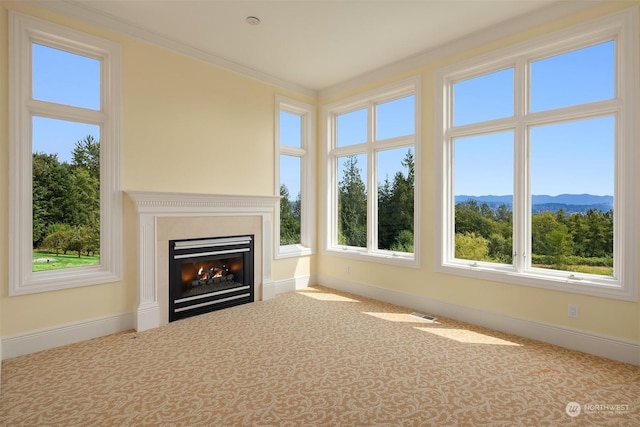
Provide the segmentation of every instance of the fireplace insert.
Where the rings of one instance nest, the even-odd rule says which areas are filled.
[[[176,320],[254,301],[254,235],[216,237],[169,241],[169,322]]]

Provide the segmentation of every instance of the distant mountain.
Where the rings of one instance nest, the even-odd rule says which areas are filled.
[[[511,207],[513,198],[511,195],[503,196],[490,195],[478,196],[463,195],[455,196],[455,203],[464,202],[470,200],[475,200],[480,203],[495,204],[505,204]]]
[[[567,213],[582,213],[586,212],[590,209],[596,209],[602,211],[607,211],[613,209],[613,196],[599,196],[587,194],[562,194],[557,196],[541,195],[532,195],[532,212],[549,211],[555,212],[562,209]],[[455,197],[455,203],[464,202],[470,200],[475,200],[480,204],[485,203],[492,208],[496,208],[504,204],[511,210],[513,202],[513,197],[509,195],[505,196],[487,195],[481,196],[459,195]]]
[[[587,194],[562,194],[557,196],[537,195],[532,195],[532,203],[535,204],[552,203],[572,205],[607,205],[611,207],[613,206],[613,196],[599,196]]]

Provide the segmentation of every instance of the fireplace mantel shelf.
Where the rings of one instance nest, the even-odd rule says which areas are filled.
[[[280,196],[263,196],[204,194],[198,193],[182,193],[160,192],[132,191],[125,192],[133,202],[138,212],[151,213],[149,212],[168,213],[183,212],[187,213],[193,210],[200,211],[205,210],[214,210],[218,209],[229,210],[237,209],[251,212],[262,209],[273,209],[276,203],[280,200]]]
[[[136,314],[136,329],[140,331],[157,327],[161,324],[160,306],[158,302],[158,291],[156,259],[157,247],[157,219],[163,217],[213,217],[243,216],[259,216],[262,220],[262,277],[258,278],[262,285],[262,299],[269,299],[275,296],[274,284],[271,278],[271,264],[273,249],[273,220],[280,197],[274,196],[225,195],[215,194],[183,193],[136,191],[126,191],[127,195],[134,205],[137,213],[138,227],[139,304]]]

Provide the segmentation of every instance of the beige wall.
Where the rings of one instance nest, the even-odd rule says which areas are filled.
[[[434,130],[436,72],[442,67],[541,35],[640,3],[640,2],[609,2],[571,17],[559,20],[513,36],[443,58],[392,78],[323,100],[319,108],[331,102],[411,75],[421,75],[422,92],[421,215],[421,234],[422,246],[421,269],[402,269],[378,264],[325,256],[319,256],[317,270],[325,275],[382,288],[392,289],[411,294],[539,322],[547,323],[640,342],[640,307],[639,303],[548,290],[437,273],[435,267],[437,255],[434,243],[438,210],[436,206],[437,170],[435,151]],[[569,303],[580,305],[580,315],[578,319],[567,318],[567,307]],[[349,274],[345,274],[345,267],[348,263]]]
[[[133,190],[252,195],[274,195],[274,105],[276,93],[292,96],[271,86],[141,42],[12,2],[13,9],[119,42],[122,47],[123,78],[122,151],[123,190]],[[0,43],[2,55],[0,74],[0,163],[2,172],[0,176],[0,233],[2,244],[0,251],[0,336],[7,337],[103,317],[134,312],[137,305],[136,218],[132,204],[124,197],[124,277],[122,282],[13,297],[8,297],[8,200],[7,61],[7,10],[2,8],[0,18],[1,25]],[[311,260],[275,261],[272,266],[274,280],[310,274]]]
[[[296,97],[273,87],[138,41],[17,4],[13,6],[25,12],[115,41],[123,47],[123,189],[256,195],[274,195],[274,97],[276,93]],[[416,74],[422,77],[422,135],[421,228],[422,252],[420,269],[409,269],[320,255],[298,259],[277,260],[273,264],[273,280],[279,280],[319,273],[339,279],[391,289],[461,305],[640,342],[640,305],[636,302],[626,302],[441,274],[435,272],[436,247],[432,244],[436,229],[434,139],[433,131],[435,74],[440,67],[621,8],[620,4],[608,2],[586,12],[422,66],[416,69],[318,102],[318,111],[329,102]],[[123,282],[8,298],[8,227],[7,34],[7,12],[0,7],[0,171],[0,288],[0,336],[8,337],[102,317],[134,312],[137,302],[137,266],[135,262],[135,213],[130,201],[124,203],[125,270]],[[580,319],[569,319],[566,315],[567,303],[580,304]],[[241,168],[231,162],[237,155],[242,156]],[[351,273],[346,277],[343,269],[348,262]]]

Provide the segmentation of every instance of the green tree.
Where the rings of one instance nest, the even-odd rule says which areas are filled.
[[[59,242],[62,238],[59,229],[54,233],[48,229],[55,224],[64,224],[76,230],[81,230],[82,238],[68,237],[69,231],[65,230],[66,240],[64,250],[77,250],[98,253],[100,244],[100,174],[99,143],[90,135],[83,140],[77,141],[72,154],[72,163],[60,162],[57,154],[33,153],[33,248],[55,246],[53,249],[60,250]],[[54,237],[49,238],[46,246],[43,241],[53,233]]]
[[[589,247],[589,242],[588,227],[585,216],[579,213],[577,213],[570,216],[567,222],[567,225],[572,236],[574,251],[575,256],[587,257],[590,252]]]
[[[353,156],[348,156],[344,164],[345,169],[343,178],[338,185],[339,189],[338,200],[338,214],[339,244],[360,247],[366,247],[367,235],[367,199],[366,188],[361,176],[361,171],[357,165],[357,157]]]
[[[100,174],[100,143],[91,135],[87,135],[84,140],[76,141],[75,147],[72,153],[72,164],[73,166],[85,169],[89,174],[92,177],[99,182]]]
[[[401,252],[414,253],[414,235],[412,231],[406,230],[401,230],[398,234],[393,245],[389,248],[393,251]]]
[[[549,210],[532,215],[532,253],[539,255],[551,255],[554,253],[554,249],[550,246],[551,240],[547,238],[549,234],[556,229],[559,225],[554,215]]]
[[[587,229],[587,234],[589,243],[586,255],[590,257],[602,257],[613,253],[613,227],[612,214],[610,218],[602,212],[595,209],[589,209],[586,213],[585,217]]]
[[[67,196],[67,205],[69,210],[66,214],[68,223],[77,226],[84,226],[95,220],[99,220],[100,205],[99,184],[99,180],[92,176],[87,169],[80,167],[72,167],[69,179],[69,187],[71,190]]]
[[[393,194],[392,184],[387,175],[383,182],[378,184],[378,244],[380,249],[387,249],[391,247],[395,239],[395,220],[394,216],[395,210],[392,200]]]
[[[280,194],[281,198],[280,203],[280,245],[286,245],[297,244],[301,243],[300,225],[299,196],[298,197],[298,203],[292,203],[289,199],[289,192],[285,184],[281,184],[280,189]],[[299,208],[295,208],[296,204]]]
[[[557,268],[565,268],[566,266],[568,257],[572,255],[573,247],[573,243],[570,234],[566,225],[562,224],[557,224],[559,225],[549,232],[546,236],[548,252],[547,254],[552,256],[554,266]]]
[[[55,252],[56,255],[59,255],[61,251],[66,251],[73,234],[73,228],[67,224],[52,224],[47,228],[46,235],[43,240],[41,247]]]
[[[71,171],[68,164],[60,163],[56,154],[34,153],[32,167],[33,201],[33,242],[34,248],[40,245],[46,234],[48,226],[55,224],[68,223],[69,201],[69,196],[72,192],[71,183]]]
[[[459,259],[475,260],[480,261],[489,261],[488,252],[488,242],[485,238],[474,233],[455,234],[455,257]]]
[[[396,172],[392,184],[387,177],[378,189],[378,248],[407,252],[413,252],[414,220],[414,188],[415,184],[414,157],[410,148],[401,163],[406,169],[406,173]]]
[[[507,237],[499,233],[492,233],[488,240],[488,255],[491,260],[501,263],[508,264],[512,264],[512,239],[511,234]]]
[[[494,213],[486,203],[479,205],[477,200],[471,199],[468,201],[457,203],[455,207],[455,234],[461,234],[474,233],[487,239],[496,231],[495,226]]]

